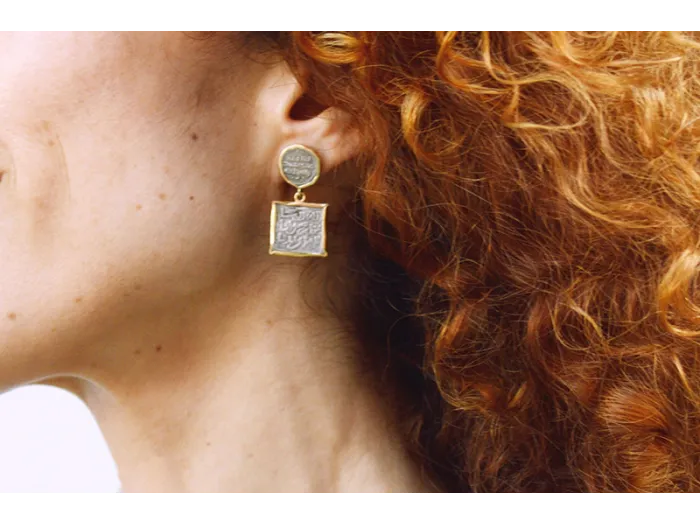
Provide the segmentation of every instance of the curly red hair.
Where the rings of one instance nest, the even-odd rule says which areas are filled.
[[[440,392],[413,429],[429,468],[441,473],[446,489],[484,491],[692,491],[700,488],[700,309],[697,278],[700,261],[700,43],[695,35],[679,33],[614,32],[330,32],[277,34],[274,41],[317,100],[348,110],[363,135],[362,216],[374,250],[399,266],[421,288],[411,299],[409,317],[422,323],[423,387]]]

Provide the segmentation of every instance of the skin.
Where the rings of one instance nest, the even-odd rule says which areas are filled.
[[[360,344],[348,330],[342,316],[330,313],[325,283],[331,283],[334,297],[344,297],[342,257],[317,260],[309,278],[311,260],[267,255],[270,200],[291,200],[293,190],[281,180],[277,166],[278,154],[286,145],[301,143],[318,152],[323,166],[321,182],[307,191],[308,202],[328,202],[337,208],[344,197],[337,188],[352,181],[352,169],[341,179],[334,169],[356,156],[358,141],[345,114],[328,107],[312,118],[292,119],[290,110],[303,99],[300,85],[282,61],[259,60],[222,36],[204,39],[181,33],[0,33],[0,254],[0,390],[39,382],[64,387],[82,398],[94,413],[117,462],[124,491],[411,491],[425,488],[395,429],[393,414],[359,364]],[[342,235],[335,236],[336,252],[342,253]]]

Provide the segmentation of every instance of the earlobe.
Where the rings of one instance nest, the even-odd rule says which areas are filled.
[[[275,131],[279,141],[277,145],[279,151],[292,144],[299,144],[307,146],[316,152],[320,158],[323,172],[328,172],[357,156],[360,149],[360,138],[351,115],[339,108],[321,103],[304,90],[303,83],[298,80],[284,63],[269,72],[272,78],[269,88],[264,91],[259,102],[262,107],[266,124]]]
[[[283,136],[286,144],[303,144],[317,152],[321,160],[323,171],[333,170],[341,164],[354,158],[359,153],[360,145],[359,135],[349,114],[337,107],[322,107],[319,103],[311,104],[304,94],[298,98],[305,105],[303,113],[293,105],[285,120]],[[307,118],[298,118],[304,114]]]

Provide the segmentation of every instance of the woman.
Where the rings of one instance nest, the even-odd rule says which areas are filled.
[[[77,393],[93,411],[112,449],[125,491],[690,491],[700,489],[700,306],[696,280],[700,258],[700,82],[700,40],[681,33],[436,33],[66,34],[2,34],[0,232],[0,385],[4,390],[26,383],[54,384]]]

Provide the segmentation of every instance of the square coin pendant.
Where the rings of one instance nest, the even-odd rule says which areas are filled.
[[[273,201],[271,211],[270,240],[269,254],[303,257],[310,256],[326,257],[326,211],[328,204],[321,204]]]

